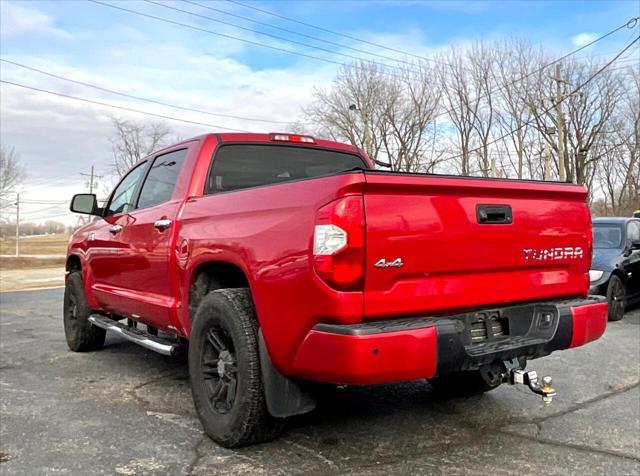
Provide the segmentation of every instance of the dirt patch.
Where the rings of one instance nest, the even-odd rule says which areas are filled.
[[[14,269],[8,270],[3,268],[0,272],[0,292],[27,290],[64,286],[64,276],[65,270],[63,265],[55,267],[28,269]]]
[[[67,258],[63,255],[57,256],[41,256],[33,255],[31,256],[21,256],[17,257],[13,256],[6,256],[0,257],[0,268],[2,271],[9,270],[26,270],[38,268],[43,268],[64,267]]]
[[[51,235],[25,236],[20,238],[20,255],[65,255],[70,236],[66,234],[53,234]],[[5,237],[0,240],[0,255],[15,255],[15,237]]]

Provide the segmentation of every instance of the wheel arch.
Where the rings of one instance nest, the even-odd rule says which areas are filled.
[[[614,276],[618,277],[626,286],[627,277],[623,270],[619,268],[616,268],[611,271],[610,277],[609,275],[609,280]]]
[[[188,287],[188,314],[189,323],[191,323],[201,300],[208,292],[218,289],[229,288],[247,288],[251,291],[250,281],[247,274],[243,268],[237,264],[229,261],[219,260],[208,260],[202,262],[195,266],[189,276]]]
[[[82,269],[82,265],[81,260],[79,256],[74,254],[72,254],[67,257],[65,268],[67,272],[77,271],[81,271]]]

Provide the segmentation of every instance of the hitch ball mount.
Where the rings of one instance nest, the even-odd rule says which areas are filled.
[[[525,385],[534,393],[542,396],[543,402],[547,405],[551,403],[556,392],[553,386],[553,382],[551,376],[544,376],[540,381],[537,375],[536,371],[526,371],[520,368],[515,358],[514,361],[505,361],[503,364],[506,371],[502,375],[503,381],[512,385],[520,384]]]

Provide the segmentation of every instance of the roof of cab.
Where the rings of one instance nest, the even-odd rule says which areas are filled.
[[[275,143],[283,145],[300,146],[308,147],[327,148],[355,153],[360,153],[359,149],[349,144],[312,137],[316,143],[304,143],[281,141],[275,140],[271,138],[272,133],[233,133],[227,132],[225,133],[214,134],[224,143],[231,142],[254,142]],[[278,132],[274,134],[293,135],[299,135],[313,137],[305,134],[298,134],[290,132]]]
[[[592,219],[592,223],[595,224],[622,224],[635,219],[632,217],[598,217]]]

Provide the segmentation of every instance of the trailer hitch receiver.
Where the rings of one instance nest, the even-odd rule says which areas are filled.
[[[503,362],[506,371],[503,375],[503,381],[513,385],[519,384],[526,385],[532,392],[542,396],[543,402],[548,405],[552,402],[554,396],[556,396],[556,392],[553,386],[553,382],[551,376],[546,376],[539,379],[536,371],[526,371],[517,365],[515,360]]]

